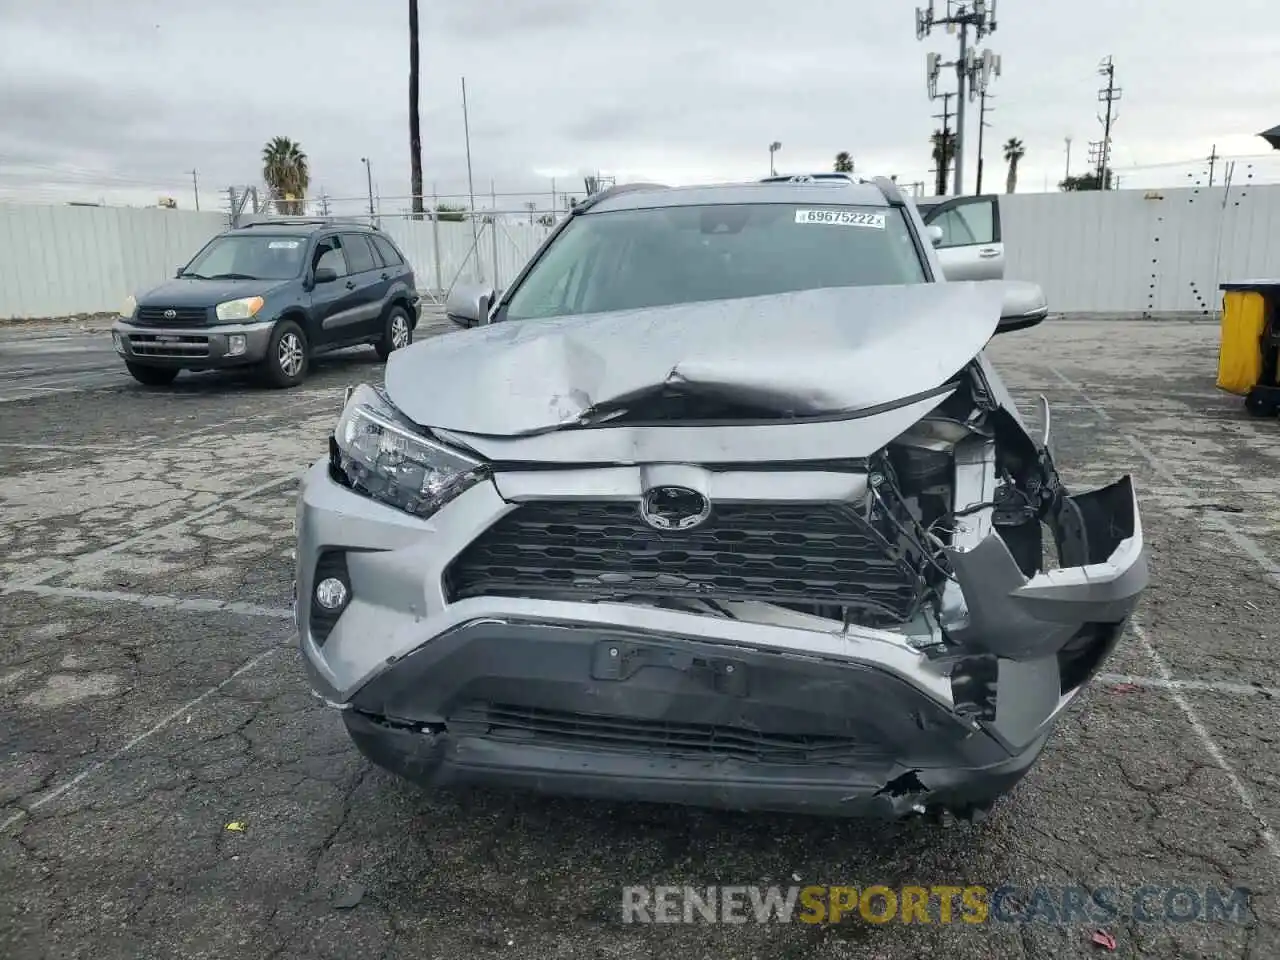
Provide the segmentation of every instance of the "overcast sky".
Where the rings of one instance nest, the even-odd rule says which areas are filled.
[[[928,138],[942,104],[926,99],[924,60],[930,50],[955,58],[955,39],[942,32],[916,40],[912,0],[424,0],[421,4],[421,113],[426,188],[459,195],[468,189],[459,77],[467,75],[476,192],[550,191],[550,174],[581,195],[583,171],[673,183],[745,178],[768,173],[768,143],[778,139],[780,172],[828,169],[837,150],[849,150],[860,173],[898,174],[900,182],[931,181]],[[221,205],[217,192],[232,184],[260,183],[261,145],[275,134],[297,139],[310,158],[313,194],[358,198],[365,196],[365,156],[385,208],[407,207],[409,176],[407,121],[407,0],[0,0],[0,197],[152,203],[163,193],[191,206],[191,170],[198,170],[202,205]],[[999,145],[1014,136],[1026,145],[1019,190],[1054,189],[1066,166],[1065,137],[1073,137],[1072,172],[1084,170],[1088,140],[1100,138],[1097,63],[1110,53],[1123,94],[1114,131],[1114,168],[1131,186],[1188,184],[1200,176],[1212,144],[1263,180],[1280,180],[1280,168],[1256,133],[1280,122],[1275,80],[1280,27],[1269,0],[998,0],[999,30],[982,42],[1003,56],[1003,75],[993,82],[985,188],[1005,189]],[[973,189],[977,135],[976,104],[969,121],[968,188]],[[499,199],[499,207],[517,207],[525,198]]]

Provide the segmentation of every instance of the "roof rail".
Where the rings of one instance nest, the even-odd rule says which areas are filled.
[[[905,201],[898,184],[889,178],[882,176],[873,177],[870,182],[876,186],[887,201],[892,205],[901,206],[905,205]]]
[[[591,195],[571,209],[571,213],[582,213],[606,199],[626,193],[647,190],[657,190],[670,189],[667,185],[655,183],[640,182],[618,185],[601,192]]]
[[[760,180],[761,183],[816,183],[834,180],[851,183],[858,182],[853,175],[843,172],[817,172],[819,173],[802,174],[773,175]]]
[[[279,225],[283,226],[320,225],[356,225],[375,230],[380,229],[377,225],[356,217],[273,217],[266,219],[256,220],[241,224],[240,228],[247,228]]]

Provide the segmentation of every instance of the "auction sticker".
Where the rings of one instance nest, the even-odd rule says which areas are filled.
[[[300,245],[299,241],[293,240],[277,240],[268,242],[268,249],[295,249]]]
[[[867,227],[879,229],[885,229],[886,218],[885,214],[833,209],[797,209],[795,215],[795,224],[826,224]]]

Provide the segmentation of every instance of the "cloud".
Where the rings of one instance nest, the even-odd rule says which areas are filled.
[[[648,0],[643,4],[578,0],[436,0],[421,3],[421,102],[425,181],[443,194],[467,193],[467,170],[459,77],[467,76],[473,176],[479,193],[550,192],[538,169],[625,171],[669,182],[749,178],[768,172],[768,143],[779,139],[781,170],[827,168],[837,150],[850,150],[860,171],[897,173],[901,182],[931,181],[929,139],[940,106],[925,96],[924,59],[928,50],[955,57],[956,39],[940,32],[919,43],[908,6],[796,0],[784,6],[709,0]],[[209,190],[258,181],[260,147],[276,134],[297,139],[310,157],[314,188],[361,204],[367,188],[361,157],[369,157],[380,196],[408,193],[407,16],[403,0],[310,0],[304,5],[228,0],[220,3],[108,4],[86,0],[33,4],[0,0],[0,131],[0,192],[101,188],[148,203],[181,185],[195,168]],[[1195,43],[1188,43],[1193,0],[1137,0],[1128,4],[1079,0],[1072,4],[1000,4],[1000,30],[978,43],[1002,54],[1004,70],[992,89],[986,175],[1004,180],[998,145],[1016,136],[1028,147],[1020,180],[1029,189],[1057,183],[1065,163],[1065,137],[1073,140],[1073,166],[1081,169],[1089,140],[1099,139],[1097,63],[1113,54],[1123,92],[1114,138],[1117,166],[1196,161],[1216,143],[1220,153],[1260,153],[1256,132],[1280,121],[1269,99],[1271,51],[1280,45],[1280,29],[1261,0],[1226,0],[1222,17],[1196,19]],[[977,104],[970,104],[968,163],[970,183],[976,166]],[[1172,182],[1186,173],[1175,165],[1148,174]]]

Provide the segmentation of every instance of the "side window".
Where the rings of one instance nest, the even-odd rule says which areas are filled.
[[[942,228],[943,236],[939,246],[945,248],[981,244],[997,243],[996,234],[994,201],[988,199],[962,202],[946,208],[928,220],[928,224]]]
[[[395,266],[404,262],[393,245],[384,237],[376,235],[370,238],[376,250],[381,257],[384,264],[388,266]]]
[[[343,255],[341,242],[338,237],[331,237],[320,241],[317,245],[313,261],[313,270],[325,267],[333,269],[338,276],[345,276],[348,272],[346,262]]]
[[[358,234],[348,234],[342,236],[342,242],[350,271],[354,274],[374,270],[376,266],[374,255],[365,237]]]

